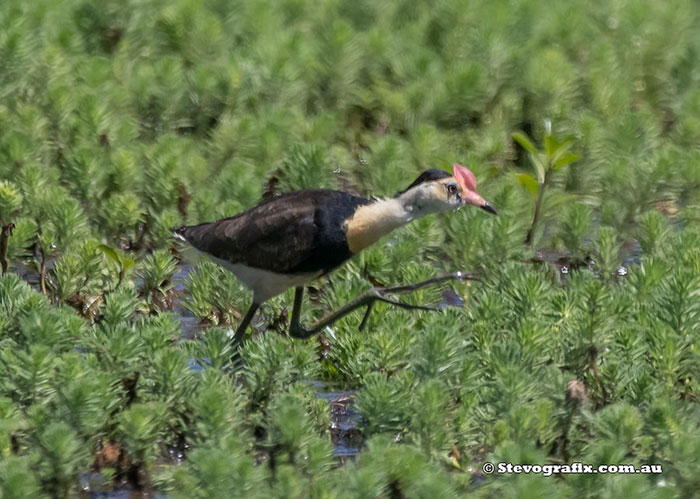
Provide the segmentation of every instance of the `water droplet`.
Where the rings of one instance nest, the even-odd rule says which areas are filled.
[[[326,326],[325,331],[335,340],[337,340],[337,338],[334,331],[330,326]]]

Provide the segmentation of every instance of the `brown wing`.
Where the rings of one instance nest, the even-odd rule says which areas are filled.
[[[281,273],[290,273],[330,269],[349,257],[342,226],[345,217],[354,212],[356,206],[367,201],[338,191],[299,191],[268,200],[242,213],[214,222],[176,229],[176,233],[183,237],[196,248],[222,260]],[[341,214],[338,210],[339,205],[343,207]]]

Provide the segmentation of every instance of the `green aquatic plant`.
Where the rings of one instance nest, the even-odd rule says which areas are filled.
[[[387,432],[394,435],[399,434],[409,420],[410,411],[408,410],[410,398],[408,392],[410,381],[407,376],[395,377],[389,377],[383,373],[371,373],[364,379],[363,389],[357,394],[356,403],[359,411],[366,417],[369,426],[368,430],[370,434]]]
[[[12,234],[16,226],[13,220],[18,213],[23,200],[22,194],[13,183],[4,180],[0,182],[0,267],[3,274],[7,272],[9,264],[7,257],[8,247],[8,240]]]
[[[143,282],[142,286],[141,293],[145,298],[150,310],[154,312],[160,310],[166,310],[171,307],[175,285],[172,281],[173,276],[177,270],[177,262],[171,254],[164,250],[160,250],[153,253],[145,258],[137,270],[138,273]]]
[[[521,147],[527,151],[535,172],[535,177],[526,173],[518,174],[518,182],[530,192],[535,198],[533,219],[525,239],[526,244],[532,243],[534,234],[541,216],[542,205],[546,188],[550,185],[553,176],[556,171],[580,159],[580,155],[571,151],[576,141],[572,136],[560,139],[551,134],[551,122],[547,122],[546,130],[543,147],[541,150],[536,147],[530,138],[524,132],[513,132],[513,138]]]
[[[577,203],[572,205],[566,210],[560,232],[560,237],[564,245],[568,250],[572,260],[576,260],[581,261],[585,257],[589,250],[586,246],[587,239],[592,226],[592,213],[589,207],[581,203]]]
[[[0,462],[0,489],[3,493],[3,497],[16,498],[27,497],[32,496],[37,497],[42,491],[40,483],[37,479],[33,465],[27,456],[8,456]]]
[[[670,228],[667,220],[662,214],[657,211],[649,211],[643,215],[640,221],[638,238],[642,251],[647,255],[653,256],[658,254],[663,245],[663,241],[670,236]]]
[[[594,242],[595,265],[600,271],[602,277],[609,278],[616,274],[619,266],[622,262],[621,249],[621,245],[616,231],[611,227],[601,227]]]
[[[128,271],[132,269],[135,263],[133,259],[129,258],[125,253],[119,250],[100,243],[98,248],[105,256],[110,263],[116,266],[118,276],[115,288],[119,287],[122,283]]]
[[[137,467],[140,473],[140,485],[147,487],[150,480],[148,473],[155,459],[159,436],[165,432],[166,424],[166,408],[162,403],[152,402],[150,403],[135,404],[119,414],[117,421],[116,435],[118,440],[123,443],[132,460],[133,465]]]
[[[203,261],[197,267],[196,272],[190,274],[190,278],[185,285],[189,297],[182,303],[198,317],[211,323],[225,325],[232,324],[245,308],[246,294],[241,285],[230,272],[210,261]]]
[[[78,473],[85,468],[88,463],[89,455],[88,451],[73,430],[63,423],[57,422],[48,425],[38,436],[39,457],[38,455],[39,473],[42,479],[44,489],[50,494],[56,496],[66,496],[74,485],[77,479]]]
[[[131,242],[135,241],[138,234],[138,226],[144,219],[144,214],[140,205],[140,199],[135,193],[115,193],[106,200],[102,205],[104,224],[110,234],[114,234],[118,238],[123,238]]]

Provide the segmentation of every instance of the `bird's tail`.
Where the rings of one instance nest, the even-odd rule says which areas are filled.
[[[188,237],[192,237],[192,231],[191,233],[192,226],[177,226],[169,229],[175,238],[180,241],[185,243],[187,243],[178,247],[178,251],[183,261],[189,265],[194,266],[200,263],[202,258],[202,253],[196,248]]]
[[[185,232],[188,227],[186,226],[180,226],[176,227],[171,227],[170,230],[174,237],[181,241],[186,242],[187,242],[187,240],[185,236]]]

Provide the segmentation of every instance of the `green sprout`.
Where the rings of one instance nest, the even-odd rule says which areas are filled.
[[[545,191],[551,182],[554,172],[580,159],[580,155],[571,151],[575,141],[574,137],[568,137],[560,140],[551,134],[551,125],[548,125],[544,138],[543,149],[538,149],[528,135],[519,131],[512,134],[513,139],[529,153],[530,160],[535,171],[535,177],[526,173],[518,174],[518,182],[530,192],[535,199],[534,213],[531,225],[527,232],[525,243],[532,244],[533,235],[541,216],[542,203]]]
[[[110,263],[116,267],[118,275],[118,279],[116,284],[115,289],[121,285],[127,272],[134,267],[135,261],[127,256],[126,253],[103,244],[99,244],[98,248],[105,256]]]
[[[0,266],[3,274],[8,271],[9,263],[7,259],[8,240],[12,234],[15,224],[13,220],[18,213],[23,201],[23,196],[17,187],[13,183],[3,180],[0,183]]]
[[[143,281],[142,293],[145,297],[150,310],[154,312],[160,310],[166,310],[171,308],[173,299],[173,292],[175,285],[172,281],[173,274],[177,271],[177,262],[173,256],[166,250],[159,250],[146,257],[144,261],[139,265],[138,274]]]

